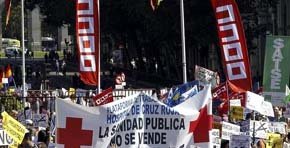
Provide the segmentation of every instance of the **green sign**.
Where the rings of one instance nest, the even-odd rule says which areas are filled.
[[[282,36],[267,36],[266,41],[266,50],[264,66],[263,87],[265,100],[270,101],[275,106],[282,106],[283,104],[283,100],[285,97],[285,89],[286,83],[287,85],[289,81],[290,63],[290,37]]]

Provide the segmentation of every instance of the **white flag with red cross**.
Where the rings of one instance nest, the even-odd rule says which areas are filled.
[[[111,145],[120,148],[133,148],[140,147],[144,148],[155,147],[174,147],[176,148],[189,147],[189,145],[193,145],[192,141],[195,141],[194,146],[198,143],[209,143],[209,134],[210,126],[203,126],[211,124],[212,119],[211,114],[211,102],[211,95],[210,86],[206,86],[201,92],[173,108],[169,107],[157,100],[144,94],[136,94],[123,99],[112,102],[101,106],[93,107],[80,106],[69,101],[58,99],[56,101],[56,115],[57,119],[56,128],[56,142],[58,148],[79,148],[81,147],[106,148]],[[204,124],[204,122],[208,123],[210,124]]]

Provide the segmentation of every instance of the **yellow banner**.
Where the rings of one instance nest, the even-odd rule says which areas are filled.
[[[240,106],[231,106],[230,109],[230,115],[231,119],[243,120],[244,110],[244,108]]]
[[[7,147],[10,148],[18,148],[18,145],[20,145],[15,142],[12,143],[12,144]]]
[[[282,148],[283,146],[283,140],[280,135],[281,134],[267,133],[267,143],[266,148]]]
[[[2,117],[3,117],[2,124],[4,131],[15,141],[13,142],[20,143],[21,143],[23,139],[26,132],[28,132],[28,130],[24,127],[26,126],[24,126],[12,117],[6,112],[5,111],[1,113]]]

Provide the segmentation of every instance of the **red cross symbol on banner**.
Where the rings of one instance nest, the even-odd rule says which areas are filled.
[[[194,142],[197,143],[205,142],[209,142],[209,130],[213,129],[212,128],[212,115],[208,115],[207,108],[207,106],[206,106],[200,110],[200,112],[199,116],[197,120],[193,121],[190,122],[189,132],[193,132],[194,136]]]
[[[57,128],[57,143],[60,144],[64,144],[64,148],[80,148],[81,145],[90,146],[92,146],[93,132],[92,130],[82,130],[82,118],[77,118],[67,117],[66,120],[66,128]]]

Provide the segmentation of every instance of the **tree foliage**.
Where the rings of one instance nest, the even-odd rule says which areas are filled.
[[[181,62],[181,35],[180,12],[180,0],[163,0],[155,12],[151,9],[149,0],[99,0],[100,6],[100,25],[101,37],[110,36],[117,44],[120,43],[126,44],[128,56],[126,55],[129,59],[136,55],[140,59],[144,56],[152,58],[155,57],[160,64],[171,74],[177,79],[181,79],[180,73],[182,73]],[[217,33],[214,16],[210,1],[198,0],[184,0],[185,27],[186,45],[187,52],[192,52],[196,53],[200,52],[206,58],[209,45],[218,43]],[[40,8],[41,12],[45,17],[43,19],[48,26],[58,27],[68,23],[73,29],[75,25],[75,1],[69,0],[26,0],[26,8],[32,10],[37,4]],[[237,0],[238,5],[242,13],[249,13],[257,15],[261,8],[267,8],[276,6],[277,0]],[[245,20],[246,37],[250,40],[260,31],[264,31],[263,26],[251,26],[250,28]],[[256,21],[259,20],[252,15],[252,19]],[[194,64],[199,64],[197,59]],[[259,4],[253,8],[254,4]],[[191,56],[188,60],[193,60]]]
[[[40,11],[44,17],[43,19],[45,23],[46,23],[50,26],[60,27],[61,26],[64,24],[74,24],[75,18],[75,1],[73,0],[25,0],[25,8],[31,10],[38,6],[40,9]]]
[[[13,111],[11,110],[16,110],[16,111],[20,110],[24,108],[22,102],[19,100],[21,100],[17,95],[8,93],[3,94],[1,91],[0,96],[0,109],[3,110],[5,109],[6,112],[10,113]]]
[[[119,1],[111,0],[100,0],[100,20],[101,36],[111,36],[116,43],[128,44],[128,50],[136,50],[137,55],[130,54],[126,55],[129,59],[136,56],[140,59],[144,56],[151,58],[155,58],[160,64],[160,66],[175,65],[166,68],[171,71],[177,75],[181,72],[181,64],[175,64],[177,63],[181,63],[181,35],[180,12],[180,1],[170,0],[162,1],[157,10],[153,11],[151,8],[149,0],[123,0]],[[207,46],[213,42],[216,42],[216,34],[212,10],[210,3],[210,1],[197,0],[193,1],[189,0],[185,0],[184,5],[186,41],[186,47],[190,50],[196,50],[198,46]],[[75,22],[75,1],[67,0],[31,0],[27,2],[27,7],[30,9],[37,5],[40,7],[41,13],[45,16],[44,20],[48,25],[55,26],[60,26],[64,24],[70,24],[70,26],[74,26]],[[176,76],[180,78],[182,76]]]
[[[5,10],[3,14],[2,12],[2,34],[3,32],[2,36],[5,37],[19,39],[21,39],[21,6],[19,2],[14,0],[12,0],[11,7],[11,13],[9,21],[7,27],[5,23],[6,19],[6,12]]]

